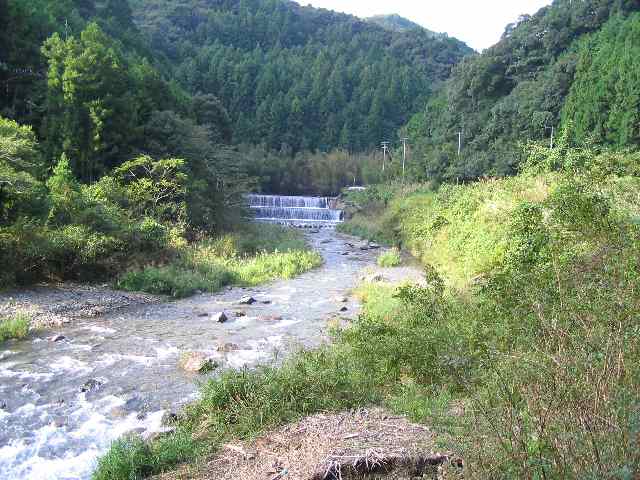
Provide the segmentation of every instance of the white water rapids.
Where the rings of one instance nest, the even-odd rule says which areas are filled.
[[[272,361],[276,352],[285,352],[298,345],[313,346],[324,340],[327,320],[355,314],[359,305],[351,298],[346,304],[336,300],[355,286],[364,268],[375,263],[376,253],[348,246],[354,239],[338,234],[330,228],[306,235],[310,242],[324,257],[324,266],[296,278],[250,289],[232,288],[217,294],[204,294],[180,301],[132,307],[97,318],[87,318],[55,331],[40,331],[21,341],[9,341],[0,346],[0,479],[5,480],[89,479],[98,457],[108,449],[111,442],[126,433],[135,433],[144,437],[163,430],[161,418],[197,397],[198,383],[208,377],[185,373],[177,367],[180,356],[186,352],[204,352],[215,357],[223,367],[239,368]],[[233,312],[242,310],[247,316],[235,318],[232,314],[228,323],[218,324],[202,313]],[[259,302],[250,306],[237,305],[243,295],[252,295]],[[100,387],[93,391],[81,392],[81,387],[91,380],[99,381]],[[54,333],[66,336],[63,341],[53,342],[49,340]],[[219,345],[234,344],[232,351],[219,351]],[[1,294],[0,303],[8,300],[7,295]],[[339,313],[343,305],[348,308],[348,313]]]

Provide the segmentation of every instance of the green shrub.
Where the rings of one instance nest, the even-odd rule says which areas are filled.
[[[4,319],[0,319],[0,342],[10,339],[21,339],[26,337],[29,332],[31,318],[27,314],[19,313],[11,317]]]
[[[377,260],[377,264],[381,267],[394,267],[399,266],[402,262],[400,251],[399,249],[395,247],[391,249],[384,252],[378,256]]]

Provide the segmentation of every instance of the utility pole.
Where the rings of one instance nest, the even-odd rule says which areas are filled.
[[[547,130],[549,130],[551,131],[550,142],[550,149],[553,149],[554,147],[554,142],[555,128],[554,126],[548,127],[546,125],[545,130],[545,134]]]
[[[383,161],[382,170],[383,174],[385,172],[386,164],[386,159],[387,153],[389,149],[390,142],[386,141],[381,143],[383,151]]]
[[[404,183],[405,175],[405,169],[407,154],[407,143],[409,139],[408,137],[404,137],[402,138],[403,148],[403,152],[402,171],[403,181]]]

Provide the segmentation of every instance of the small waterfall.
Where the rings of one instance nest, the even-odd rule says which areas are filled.
[[[327,197],[283,196],[250,194],[247,198],[249,205],[255,219],[259,221],[299,226],[332,226],[343,221],[343,211],[333,208],[336,200]]]

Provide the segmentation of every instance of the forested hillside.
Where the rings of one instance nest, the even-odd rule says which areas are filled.
[[[163,52],[173,65],[172,74],[187,91],[215,94],[222,101],[231,118],[235,143],[266,144],[270,149],[287,152],[322,150],[326,151],[339,147],[352,151],[362,151],[377,146],[381,140],[395,136],[396,131],[422,106],[439,84],[449,76],[452,67],[472,51],[459,40],[441,37],[436,38],[428,31],[395,32],[347,15],[300,6],[293,2],[278,0],[134,0],[136,24],[149,36],[154,51]]]
[[[389,15],[378,15],[367,18],[367,21],[378,25],[388,30],[400,32],[420,29],[424,29],[421,26],[397,14],[391,14]]]
[[[555,0],[551,6],[542,9],[534,16],[522,16],[516,24],[507,26],[501,41],[480,55],[469,58],[458,65],[444,87],[409,124],[408,131],[415,144],[414,174],[417,178],[441,181],[471,180],[483,175],[506,175],[515,173],[525,154],[521,147],[530,141],[550,141],[551,134],[564,130],[576,142],[589,140],[602,146],[629,147],[640,143],[638,116],[640,62],[638,53],[640,16],[632,13],[640,8],[636,0],[591,0],[585,1]],[[458,155],[458,132],[462,132],[462,154]]]

